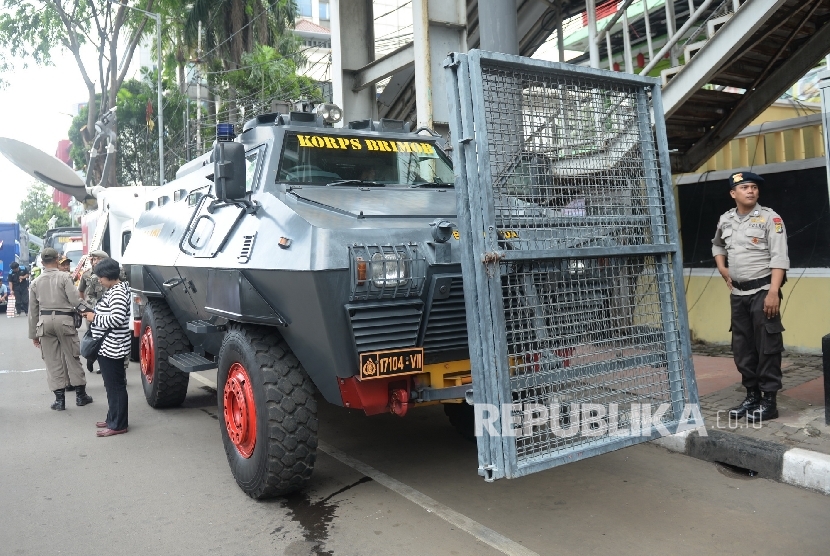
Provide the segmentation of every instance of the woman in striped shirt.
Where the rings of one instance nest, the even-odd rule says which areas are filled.
[[[95,423],[99,430],[96,436],[103,437],[126,433],[128,429],[128,397],[126,387],[126,374],[124,366],[124,358],[130,353],[131,339],[129,326],[130,314],[130,295],[127,283],[119,281],[120,267],[117,261],[107,257],[96,264],[93,271],[107,291],[95,307],[95,311],[85,313],[85,317],[90,321],[93,337],[97,339],[106,334],[98,353],[98,359],[108,399],[108,413],[105,421]]]

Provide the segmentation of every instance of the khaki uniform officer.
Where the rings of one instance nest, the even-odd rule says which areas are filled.
[[[56,399],[50,408],[57,410],[65,410],[65,389],[67,382],[76,387],[76,405],[82,406],[94,401],[85,392],[86,379],[80,361],[80,344],[73,317],[74,311],[81,301],[70,275],[58,270],[58,254],[55,249],[47,248],[41,254],[44,270],[30,287],[29,336],[35,346],[41,349],[43,359],[47,368],[47,382],[50,389],[55,393]]]
[[[780,289],[785,280],[789,263],[786,232],[782,218],[772,210],[757,204],[759,193],[758,186],[764,182],[762,177],[750,172],[738,172],[730,177],[731,197],[736,201],[736,207],[723,214],[718,222],[712,250],[718,269],[730,290],[732,345],[734,361],[742,376],[742,384],[747,390],[747,397],[742,403],[729,411],[732,418],[739,419],[745,415],[750,422],[777,418],[776,394],[782,387],[781,359],[783,350],[783,328],[779,311],[782,295]]]

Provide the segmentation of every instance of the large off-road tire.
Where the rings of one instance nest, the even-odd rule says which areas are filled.
[[[475,422],[474,413],[474,409],[472,405],[463,402],[461,403],[444,403],[444,411],[449,419],[450,423],[456,430],[460,434],[467,440],[475,440],[474,431]]]
[[[141,377],[146,399],[149,405],[154,408],[174,407],[180,405],[186,397],[189,379],[189,375],[174,367],[168,360],[170,355],[191,351],[191,346],[184,332],[166,302],[162,300],[150,300],[145,308],[142,317],[139,342]]]
[[[284,495],[302,489],[310,479],[316,459],[318,419],[314,385],[279,333],[270,327],[234,324],[229,327],[220,352],[217,386],[218,412],[223,443],[232,472],[240,488],[254,499],[263,499]]]

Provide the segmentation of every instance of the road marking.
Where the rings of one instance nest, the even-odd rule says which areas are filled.
[[[0,374],[21,373],[25,373],[41,371],[45,371],[47,369],[43,368],[37,368],[39,369],[19,370],[0,370]]]
[[[539,556],[537,553],[483,525],[476,521],[444,505],[415,489],[356,459],[344,453],[323,441],[318,441],[318,449],[358,472],[382,485],[449,523],[470,534],[480,541],[509,556]],[[217,389],[216,383],[195,373],[190,374],[198,381],[212,388]]]
[[[320,440],[317,445],[320,450],[362,474],[370,478],[451,524],[465,531],[484,543],[505,554],[512,556],[539,556],[537,553],[483,525],[476,521],[442,504],[417,490],[346,454]]]

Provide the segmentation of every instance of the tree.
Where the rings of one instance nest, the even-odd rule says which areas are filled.
[[[155,185],[158,181],[158,129],[148,123],[148,104],[153,115],[150,121],[155,122],[157,110],[157,88],[155,71],[146,71],[141,79],[132,79],[124,82],[116,97],[118,121],[117,135],[118,151],[118,164],[116,170],[116,180],[119,185]],[[172,77],[163,79],[165,142],[165,176],[167,180],[173,179],[179,166],[185,162],[183,144],[185,135],[183,112],[187,107],[186,97],[181,93]],[[72,142],[70,153],[75,168],[86,169],[88,153],[81,132],[86,120],[86,108],[82,108],[71,124],[67,134]]]
[[[147,19],[143,14],[127,8],[125,4],[112,3],[108,0],[0,0],[5,13],[0,13],[0,46],[7,48],[14,60],[33,60],[36,64],[49,65],[52,61],[52,54],[56,48],[63,48],[72,53],[88,92],[87,130],[92,130],[99,115],[115,105],[116,94],[125,78],[135,49],[145,30]],[[93,68],[81,58],[81,47],[87,44],[93,45],[97,52],[97,68]],[[152,11],[154,0],[145,0],[143,10]],[[122,41],[122,31],[128,30],[127,42]],[[123,61],[118,56],[119,46],[123,49]]]
[[[93,139],[96,119],[115,105],[116,97],[129,69],[133,54],[144,32],[148,18],[139,12],[127,9],[126,0],[116,3],[106,0],[0,0],[0,45],[9,51],[13,60],[31,60],[42,65],[51,65],[54,49],[64,48],[73,55],[88,92],[87,116],[83,140],[86,145]],[[94,177],[93,182],[100,182],[107,145],[100,145],[95,168],[87,168],[87,173]],[[97,54],[97,68],[82,58],[81,50],[84,45],[94,46]],[[152,11],[155,0],[143,0],[143,10]],[[11,62],[7,59],[0,59],[0,66],[9,69]],[[127,31],[127,40],[123,42],[122,31]],[[123,59],[118,58],[119,49],[123,50]]]
[[[250,99],[245,105],[246,111],[255,114],[269,111],[271,101],[293,99],[322,100],[322,94],[316,82],[308,77],[298,75],[296,61],[290,56],[285,56],[275,48],[265,45],[257,45],[252,52],[243,54],[242,59],[243,68],[226,74],[223,79],[238,91],[240,98]]]
[[[71,219],[67,210],[54,203],[51,194],[51,187],[47,191],[47,186],[38,182],[30,186],[26,197],[21,202],[19,212],[17,216],[17,222],[23,227],[27,227],[31,235],[43,238],[48,228],[48,222],[53,216],[57,216],[57,227],[71,226]]]
[[[118,133],[119,152],[118,181],[121,185],[150,185],[158,182],[158,134],[156,129],[148,125],[148,105],[153,106],[157,98],[156,81],[155,72],[146,72],[142,80],[129,80],[123,84],[117,98],[119,124]],[[188,106],[186,95],[182,94],[173,79],[163,79],[164,100],[165,152],[165,179],[169,181],[175,178],[175,173],[179,166],[186,162],[185,151],[184,110],[195,111]]]
[[[203,25],[205,63],[214,72],[226,72],[244,68],[243,55],[254,51],[257,45],[281,45],[291,49],[291,42],[282,40],[288,29],[292,28],[297,14],[295,0],[195,0],[185,22],[185,40],[192,49],[196,46],[199,22]],[[238,121],[237,104],[238,94],[234,84],[226,81],[224,93],[228,101],[228,121],[235,123]],[[297,54],[296,41],[293,50]],[[288,55],[290,51],[284,51],[282,55]]]

